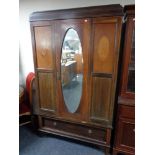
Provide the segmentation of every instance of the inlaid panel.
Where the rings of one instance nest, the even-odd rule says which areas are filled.
[[[43,26],[41,27],[34,27],[35,34],[36,52],[37,59],[36,63],[37,61],[37,66],[38,68],[53,69],[54,67],[54,56],[53,51],[54,51],[52,47],[53,38],[52,29],[54,27],[50,26]]]
[[[93,53],[94,51],[93,58],[93,72],[108,73],[112,73],[113,71],[114,61],[114,57],[115,53],[114,51],[115,43],[115,39],[116,23],[113,21],[110,20],[106,21],[105,19],[103,23],[103,20],[97,20],[99,21],[94,21],[93,25],[94,37],[93,46],[94,44]]]
[[[41,109],[48,110],[56,111],[55,110],[55,90],[54,92],[55,88],[55,81],[53,75],[53,73],[45,73],[39,72],[38,75],[39,89],[40,105]]]
[[[91,118],[93,122],[93,120],[96,121],[107,121],[108,119],[109,109],[110,105],[110,101],[111,85],[111,78],[97,77],[93,77],[92,92],[92,96],[91,113]]]

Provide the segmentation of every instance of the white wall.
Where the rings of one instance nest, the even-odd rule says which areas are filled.
[[[133,0],[20,0],[19,3],[19,21],[20,37],[19,44],[20,42],[19,51],[19,82],[21,85],[25,85],[25,79],[28,73],[32,71],[33,72],[34,71],[33,60],[32,49],[31,40],[30,27],[29,20],[29,16],[32,12],[36,11],[51,10],[61,9],[68,8],[72,8],[90,6],[104,5],[111,4],[120,4],[123,6],[129,4],[133,4],[136,2]]]

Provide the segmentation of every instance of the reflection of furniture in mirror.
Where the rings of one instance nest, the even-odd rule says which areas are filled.
[[[67,63],[62,65],[61,68],[62,85],[66,85],[72,81],[72,79],[76,77],[77,74],[76,67],[77,69],[76,65],[76,61],[68,61]]]
[[[135,19],[134,21],[135,15],[135,6],[131,5],[133,6],[126,6],[124,10],[125,10],[126,16],[125,39],[124,43],[122,73],[121,78],[120,91],[118,101],[118,106],[116,124],[114,148],[113,154],[115,155],[119,154],[128,155],[134,155],[135,139],[135,88],[135,29]]]
[[[76,53],[74,57],[77,63],[77,69],[76,67],[77,73],[77,74],[81,74],[83,69],[82,55],[83,54],[77,53],[77,55]]]
[[[122,22],[123,10],[120,5],[110,5],[108,6],[103,6],[83,8],[40,12],[33,13],[30,18],[31,26],[32,40],[36,78],[37,96],[38,96],[35,108],[35,114],[38,119],[39,125],[39,131],[47,132],[80,140],[98,145],[103,146],[108,150],[110,147],[111,132],[113,127],[112,125],[115,95],[117,75],[119,51]]]

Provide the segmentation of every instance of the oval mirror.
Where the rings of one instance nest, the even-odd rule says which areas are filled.
[[[82,93],[82,89],[83,73],[83,62],[82,49],[80,39],[77,33],[74,29],[70,28],[67,32],[64,38],[62,49],[61,62],[61,81],[63,94],[65,103],[69,112],[73,113],[77,110],[80,103],[80,101]]]

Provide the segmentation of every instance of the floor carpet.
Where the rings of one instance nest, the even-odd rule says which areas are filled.
[[[45,135],[41,135],[33,131],[30,125],[24,125],[26,126],[21,126],[19,129],[19,155],[105,155],[103,151],[103,150],[100,149],[95,147],[96,146],[91,146],[87,144],[76,141],[70,139],[64,138],[57,136]]]

